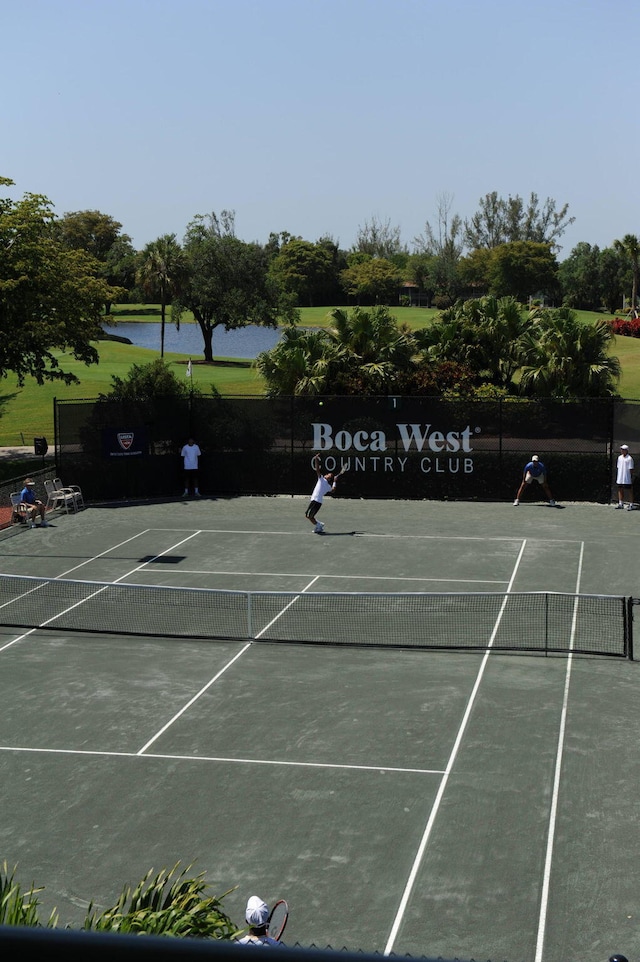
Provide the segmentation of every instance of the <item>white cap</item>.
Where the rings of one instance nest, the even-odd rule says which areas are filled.
[[[620,446],[621,450],[628,450],[628,445],[624,444],[623,444]]]
[[[539,461],[539,456],[535,455],[533,455],[531,460],[534,461]]]
[[[248,901],[245,916],[247,922],[250,926],[259,927],[267,924],[269,917],[269,909],[266,903],[258,896],[251,896]]]

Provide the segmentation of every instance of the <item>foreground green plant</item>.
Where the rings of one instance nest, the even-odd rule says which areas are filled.
[[[115,905],[101,912],[95,912],[91,902],[81,929],[87,931],[144,934],[229,940],[235,938],[240,931],[222,909],[222,900],[233,888],[219,897],[204,894],[209,887],[202,873],[190,878],[191,865],[180,871],[180,862],[170,870],[162,869],[154,877],[152,868],[135,887],[125,885]],[[0,925],[40,927],[37,894],[44,890],[33,886],[24,894],[15,879],[15,868],[9,872],[6,861],[0,865]],[[55,908],[44,926],[50,928],[57,928],[59,920]]]
[[[206,896],[205,892],[209,887],[202,873],[194,877],[187,877],[191,865],[180,872],[178,863],[169,871],[163,869],[152,878],[153,869],[149,871],[134,889],[126,885],[114,906],[98,914],[92,911],[94,905],[90,905],[82,930],[119,932],[129,934],[146,934],[231,940],[238,934],[239,930],[221,908],[221,901],[229,892],[220,897]]]
[[[43,891],[42,887],[36,888],[32,885],[28,891],[23,893],[19,884],[15,880],[15,867],[10,872],[5,860],[0,867],[0,925],[25,926],[39,926],[38,911],[39,901],[36,896],[39,892]],[[46,927],[56,927],[58,920],[57,914],[54,909],[46,923]]]

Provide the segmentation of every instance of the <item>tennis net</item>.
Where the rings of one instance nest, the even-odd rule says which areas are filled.
[[[632,599],[616,596],[540,592],[498,593],[339,593],[219,590],[56,579],[2,574],[0,578],[0,624],[7,627],[197,639],[246,640],[408,648],[485,649],[583,653],[633,658],[632,629]]]

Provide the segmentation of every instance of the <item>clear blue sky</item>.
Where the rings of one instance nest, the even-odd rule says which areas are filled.
[[[194,215],[235,209],[238,237],[265,242],[271,232],[286,231],[312,241],[328,233],[346,249],[354,243],[359,227],[374,218],[398,227],[406,244],[437,219],[438,197],[452,197],[451,211],[470,218],[484,194],[550,197],[577,219],[562,240],[562,258],[581,240],[603,247],[627,233],[640,233],[638,79],[637,44],[640,33],[639,0],[179,0],[0,0],[0,173],[15,180],[15,187],[1,193],[17,198],[28,192],[46,194],[57,214],[95,208],[119,220],[137,248],[167,232],[181,238]]]

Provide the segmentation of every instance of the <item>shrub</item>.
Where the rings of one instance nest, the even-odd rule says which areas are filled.
[[[613,333],[617,335],[640,338],[640,318],[625,318],[615,317],[607,322]]]

